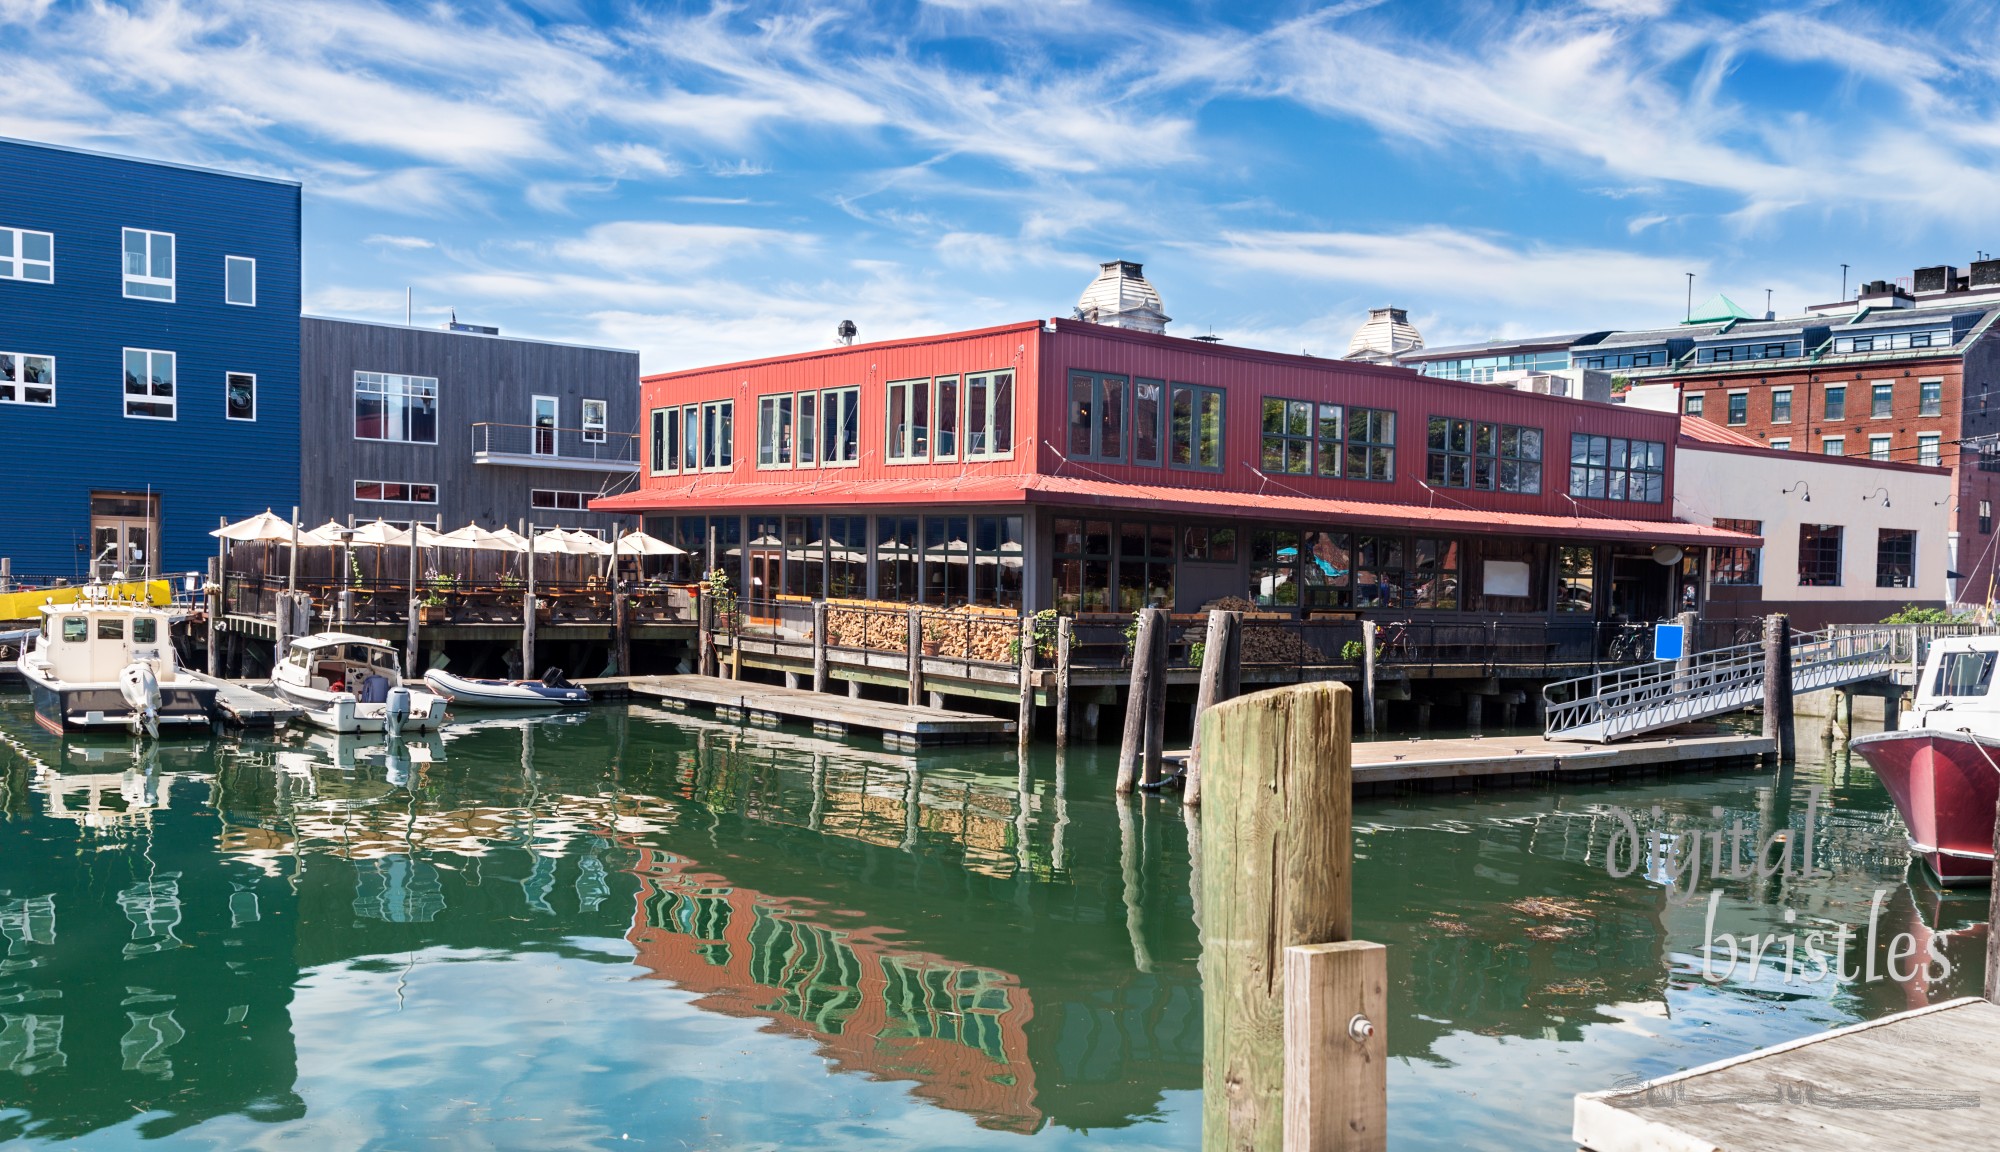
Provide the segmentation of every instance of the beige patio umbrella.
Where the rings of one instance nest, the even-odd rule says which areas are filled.
[[[634,530],[618,538],[615,547],[617,554],[623,556],[663,556],[686,555],[686,550],[639,530]]]
[[[356,527],[353,531],[351,543],[357,546],[408,546],[410,532],[395,527],[384,520],[379,519],[374,522]],[[433,536],[437,535],[433,530],[425,529]]]
[[[613,554],[613,546],[597,537],[580,530],[573,530],[563,534],[569,543],[571,552],[578,555],[607,556]]]
[[[524,543],[516,543],[520,538],[509,530],[504,534],[479,527],[474,523],[469,523],[466,527],[436,537],[435,546],[459,549],[504,552],[516,552],[525,551]]]
[[[268,510],[241,521],[225,525],[208,533],[212,536],[236,542],[293,543],[295,535],[294,526]]]
[[[330,519],[327,523],[311,530],[302,532],[299,537],[299,545],[309,547],[339,547],[342,543],[341,534],[348,531],[347,527],[337,520]]]

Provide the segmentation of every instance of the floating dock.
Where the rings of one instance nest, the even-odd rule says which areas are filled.
[[[251,729],[282,728],[301,713],[299,708],[258,690],[269,687],[269,681],[235,681],[211,677],[200,673],[189,673],[193,678],[218,687],[217,704],[230,726]]]
[[[819,734],[842,736],[858,731],[878,732],[887,747],[904,748],[999,741],[1011,738],[1017,729],[1014,720],[973,713],[919,707],[698,675],[632,677],[624,683],[630,695],[655,698],[670,706],[711,708],[719,717],[775,726],[786,721],[811,724]],[[585,681],[596,692],[598,681]]]
[[[1489,783],[1511,782],[1511,778],[1578,776],[1594,773],[1748,761],[1775,754],[1777,741],[1768,737],[1704,729],[1611,745],[1548,740],[1536,734],[1356,741],[1352,746],[1352,778],[1357,789],[1372,790],[1414,782],[1454,780],[1482,780]],[[1166,760],[1185,764],[1186,751],[1167,753]]]
[[[1633,1086],[1577,1096],[1572,1137],[1584,1152],[1889,1152],[1994,1147],[1994,1121],[1987,1103],[2000,1098],[2000,1007],[1982,999],[1966,997],[1805,1038]]]

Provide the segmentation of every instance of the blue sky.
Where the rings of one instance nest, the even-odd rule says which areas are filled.
[[[1404,305],[1431,343],[1678,320],[1691,270],[1699,299],[1719,290],[1758,310],[1770,289],[1781,313],[1838,296],[1842,261],[1870,280],[2000,247],[2000,7],[1990,3],[1695,3],[1679,0],[1146,5],[1088,0],[918,0],[896,4],[666,5],[567,0],[403,5],[344,0],[82,3],[0,0],[11,81],[0,89],[0,135],[282,175],[306,184],[306,306],[317,313],[400,321],[408,285],[422,324],[448,312],[516,334],[640,348],[648,371],[824,346],[842,318],[873,340],[1068,313],[1100,259],[1143,260],[1183,335],[1214,332],[1235,343],[1339,355],[1369,305]]]

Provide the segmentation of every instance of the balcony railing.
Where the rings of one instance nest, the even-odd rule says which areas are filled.
[[[635,434],[604,430],[482,422],[471,425],[472,441],[475,463],[602,472],[637,472],[639,468],[639,437]]]

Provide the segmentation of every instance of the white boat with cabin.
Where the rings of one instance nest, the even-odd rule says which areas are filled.
[[[42,605],[40,629],[25,644],[16,664],[32,695],[39,724],[57,733],[123,730],[157,736],[163,728],[209,734],[219,717],[216,701],[217,686],[192,676],[180,666],[171,643],[171,619],[168,610],[142,601],[112,595],[103,585],[92,584],[75,603]]]
[[[279,695],[300,707],[307,722],[338,733],[399,733],[437,729],[445,721],[448,702],[441,696],[405,683],[396,649],[387,642],[359,635],[327,631],[293,639],[289,653],[273,670],[272,684]]]

